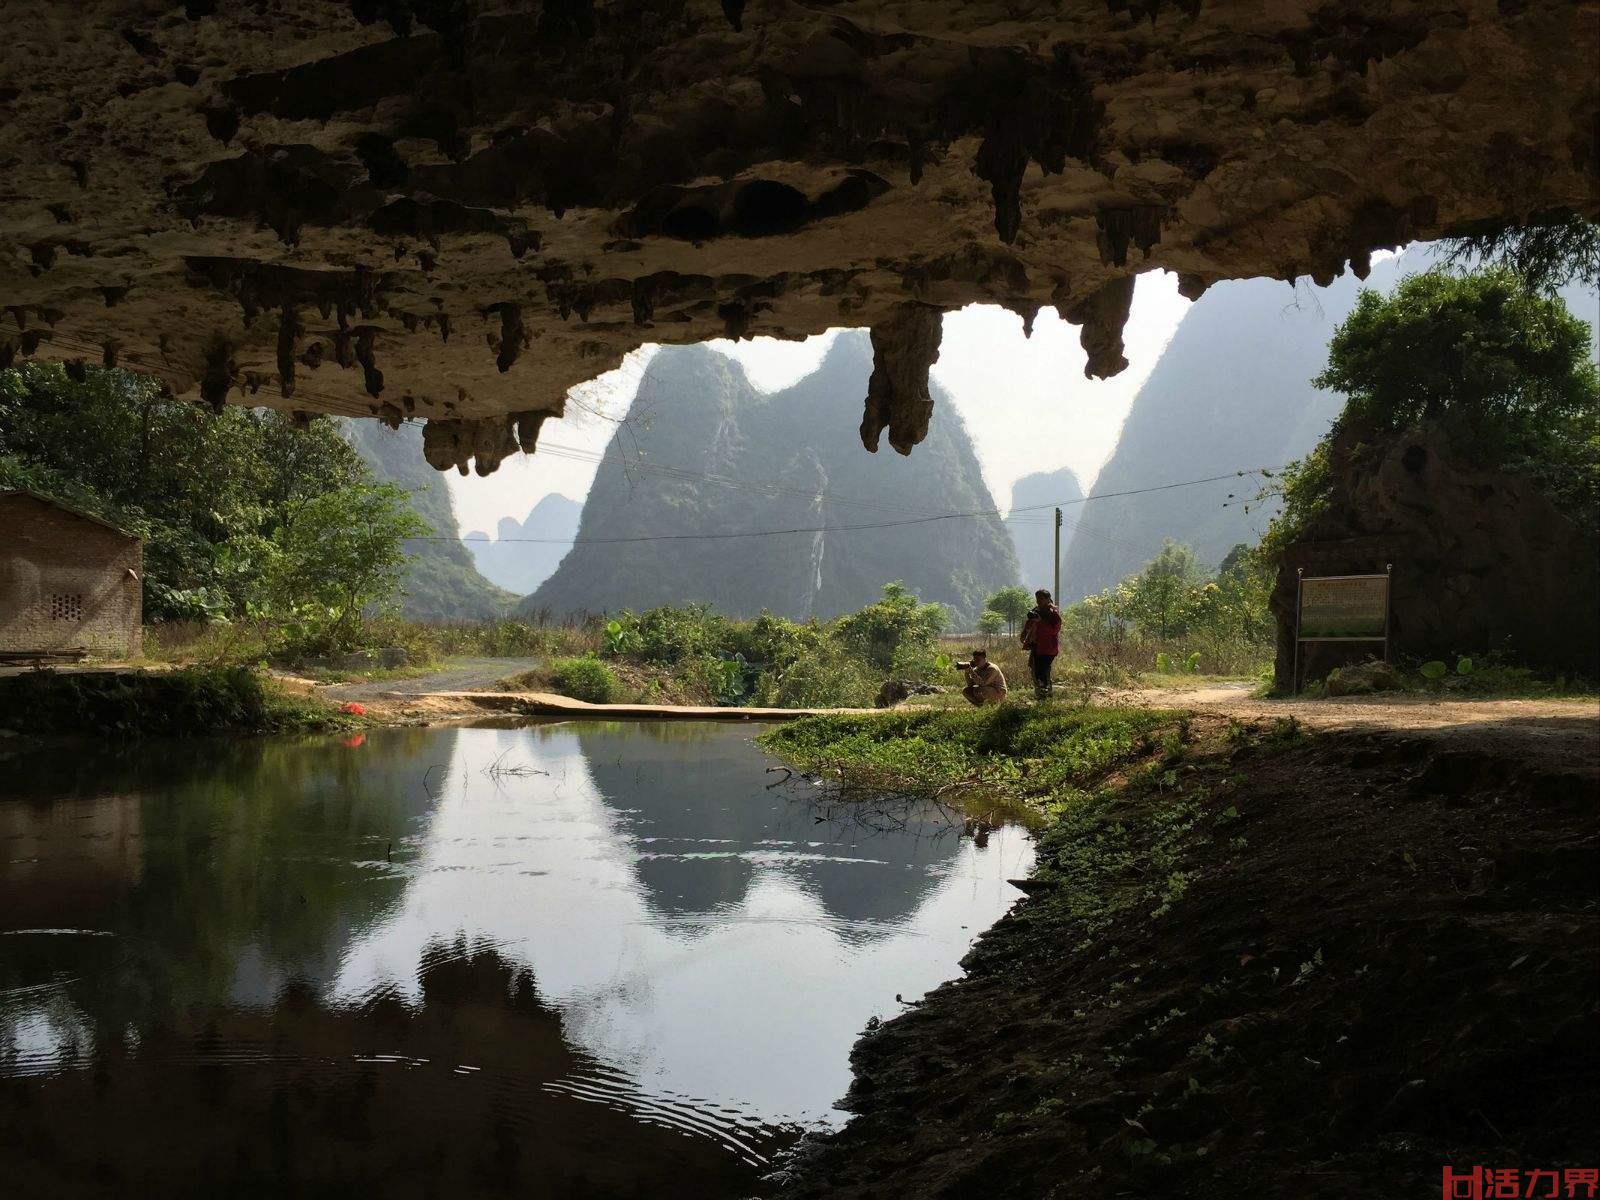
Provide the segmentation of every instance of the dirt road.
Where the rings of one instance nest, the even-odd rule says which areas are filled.
[[[463,657],[450,659],[445,667],[429,674],[411,678],[337,684],[319,690],[320,694],[339,701],[364,701],[395,695],[418,697],[439,693],[489,691],[502,679],[537,667],[539,660],[532,658],[498,658]]]
[[[1213,712],[1243,721],[1270,721],[1291,716],[1310,729],[1383,732],[1398,735],[1422,735],[1455,743],[1461,748],[1513,755],[1550,769],[1590,771],[1600,778],[1600,705],[1591,700],[1525,699],[1486,700],[1383,695],[1321,699],[1270,699],[1253,697],[1254,683],[1208,685],[1190,690],[1143,689],[1113,693],[1106,702]]]

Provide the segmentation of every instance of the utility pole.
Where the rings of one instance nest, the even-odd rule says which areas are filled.
[[[1061,577],[1060,554],[1061,528],[1063,519],[1061,510],[1058,506],[1054,511],[1054,590],[1052,598],[1058,606],[1062,602],[1061,593]]]

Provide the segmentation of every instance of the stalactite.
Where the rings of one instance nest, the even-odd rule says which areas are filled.
[[[364,385],[367,393],[375,398],[381,394],[384,384],[383,373],[377,368],[375,360],[375,338],[376,330],[370,327],[359,327],[356,337],[355,359],[363,367]]]
[[[1086,354],[1085,376],[1091,378],[1106,378],[1123,370],[1128,364],[1123,352],[1123,330],[1129,315],[1134,289],[1134,277],[1130,275],[1114,278],[1063,312],[1064,318],[1071,323],[1081,325],[1080,342]]]
[[[901,305],[889,322],[871,327],[874,361],[859,434],[867,451],[876,453],[881,433],[887,428],[890,447],[903,456],[926,437],[934,406],[929,393],[928,371],[938,358],[942,331],[941,310],[915,302]]]
[[[207,347],[204,358],[204,368],[200,381],[201,398],[220,416],[226,401],[227,395],[232,386],[237,370],[232,357],[233,353],[231,345],[219,335],[214,335]]]
[[[277,338],[277,364],[281,395],[285,398],[293,397],[295,388],[295,358],[296,344],[300,331],[297,313],[293,305],[285,303],[281,311]]]

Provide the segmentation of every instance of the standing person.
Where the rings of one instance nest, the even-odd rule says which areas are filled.
[[[1036,606],[1027,615],[1021,635],[1022,645],[1029,650],[1029,667],[1034,683],[1036,698],[1042,701],[1054,694],[1051,674],[1054,660],[1059,652],[1059,639],[1062,617],[1048,590],[1041,589],[1035,592]]]
[[[1007,685],[1003,672],[998,667],[988,662],[986,650],[978,649],[973,651],[971,663],[957,664],[965,673],[967,683],[963,690],[963,695],[972,705],[981,706],[999,703],[1007,697]]]

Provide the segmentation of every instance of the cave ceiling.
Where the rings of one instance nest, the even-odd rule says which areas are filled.
[[[928,428],[927,367],[938,355],[940,311],[985,301],[1031,317],[1047,305],[1080,327],[1092,376],[1123,368],[1121,333],[1137,272],[1170,269],[1191,298],[1219,279],[1361,274],[1373,249],[1563,212],[1600,215],[1600,5],[1559,0],[1415,0],[1303,3],[1292,0],[925,0],[791,3],[784,0],[5,0],[0,65],[0,363],[34,357],[147,371],[198,402],[425,421],[424,450],[434,466],[489,471],[563,409],[567,389],[617,365],[634,346],[748,336],[804,337],[837,326],[871,326],[876,365],[864,402],[863,443],[908,452]]]

